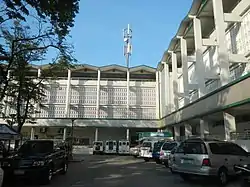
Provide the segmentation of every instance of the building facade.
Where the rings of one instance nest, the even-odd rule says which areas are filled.
[[[128,69],[126,67],[115,65],[111,65],[103,67],[97,67],[89,65],[83,65],[70,70],[62,72],[58,75],[57,80],[53,80],[45,82],[46,88],[45,97],[42,103],[43,107],[36,107],[39,113],[35,114],[36,124],[26,123],[23,128],[23,135],[27,137],[36,138],[65,138],[69,137],[73,134],[76,140],[80,144],[90,144],[93,140],[122,139],[132,139],[136,137],[136,132],[147,131],[156,131],[158,124],[159,114],[158,110],[159,102],[157,82],[157,76],[156,69],[148,66],[142,66],[132,67]],[[32,72],[37,72],[38,77],[44,67],[37,67],[33,66]],[[7,115],[16,111],[7,105],[5,111]]]
[[[169,48],[165,51],[161,61],[158,65],[161,103],[160,106],[160,117],[163,128],[174,129],[175,136],[184,137],[192,135],[220,137],[227,140],[240,138],[240,136],[246,137],[250,128],[249,108],[250,94],[249,88],[250,79],[250,0],[199,0],[193,2],[192,6],[186,17],[182,21],[176,34],[170,43]]]

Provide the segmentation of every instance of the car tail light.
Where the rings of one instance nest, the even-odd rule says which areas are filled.
[[[164,154],[164,152],[162,150],[160,153],[160,156],[163,156]]]
[[[209,166],[210,168],[211,164],[210,159],[203,159],[202,164],[202,166]]]

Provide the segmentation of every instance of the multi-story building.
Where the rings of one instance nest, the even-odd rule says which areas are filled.
[[[175,136],[188,136],[192,134],[203,136],[209,135],[218,136],[228,140],[237,137],[242,134],[246,135],[246,131],[250,131],[250,120],[249,116],[250,106],[250,89],[249,91],[250,80],[250,0],[194,0],[190,10],[187,15],[182,21],[176,34],[170,43],[169,48],[165,51],[161,61],[158,66],[160,73],[160,96],[161,100],[160,109],[160,118],[164,128],[174,128]]]
[[[159,102],[158,89],[157,84],[158,80],[155,68],[144,66],[131,67],[129,70],[125,67],[116,65],[112,65],[101,67],[97,67],[89,65],[83,65],[58,74],[57,80],[46,81],[46,96],[42,104],[44,107],[37,109],[41,112],[35,115],[36,123],[26,123],[22,129],[23,135],[33,138],[36,136],[39,138],[65,138],[72,135],[72,128],[75,139],[81,143],[88,144],[95,140],[120,139],[130,139],[136,136],[136,132],[147,131],[156,131],[158,125],[159,114],[158,110]],[[37,72],[38,76],[44,67],[39,67],[33,66],[33,72]],[[7,108],[6,112],[9,113],[13,112],[10,106],[6,106]]]

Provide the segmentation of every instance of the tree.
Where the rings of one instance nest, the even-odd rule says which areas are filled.
[[[20,132],[24,123],[28,120],[33,120],[33,116],[36,112],[36,104],[41,103],[45,95],[43,91],[47,88],[45,82],[54,77],[55,78],[58,71],[64,70],[68,68],[72,68],[75,60],[71,55],[72,53],[72,46],[64,42],[58,42],[59,38],[55,37],[56,33],[52,32],[53,29],[46,27],[43,30],[43,23],[39,18],[38,20],[40,25],[37,33],[35,36],[33,28],[22,25],[19,21],[15,21],[11,30],[2,30],[3,36],[5,42],[4,49],[8,51],[7,55],[9,58],[7,63],[4,68],[10,70],[10,74],[7,79],[3,84],[0,91],[0,101],[4,100],[4,104],[11,106],[15,110],[14,122],[16,122],[18,126],[17,131]],[[43,60],[49,48],[55,49],[59,52],[58,56],[46,68],[41,71],[41,76],[37,78],[37,72],[32,74],[32,64],[37,62]],[[5,118],[14,118],[3,114]]]
[[[63,38],[69,33],[70,28],[74,26],[74,19],[79,11],[79,0],[3,0],[0,5],[1,9],[0,13],[2,13],[0,16],[0,24],[1,24],[9,20],[18,19],[18,20],[27,21],[28,18],[35,13],[45,22],[49,22],[51,24],[58,35]]]
[[[39,18],[43,23],[50,26],[51,30],[57,35],[58,42],[62,43],[65,38],[69,33],[70,29],[74,26],[74,20],[76,16],[79,11],[79,0],[48,0],[50,1],[42,0],[2,0],[0,3],[0,30],[14,20],[18,21],[22,21],[22,23],[29,22],[31,17],[35,16]],[[9,51],[4,48],[0,42],[0,63],[3,61],[10,61],[6,63],[8,63],[12,61],[8,55]],[[6,81],[7,77],[8,65],[5,69],[0,65],[0,86]],[[0,40],[4,36],[0,33]],[[1,102],[1,96],[0,99]]]

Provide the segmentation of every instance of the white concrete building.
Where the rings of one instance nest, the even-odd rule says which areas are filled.
[[[48,88],[46,91],[46,96],[43,102],[44,108],[36,108],[41,113],[35,114],[36,124],[25,123],[22,134],[27,137],[50,138],[66,138],[72,136],[72,124],[73,126],[73,136],[79,144],[89,144],[96,140],[106,140],[110,138],[117,140],[122,139],[135,139],[136,132],[149,131],[156,131],[158,126],[159,112],[158,113],[159,104],[159,100],[157,83],[158,81],[156,69],[148,66],[142,66],[132,67],[128,69],[122,66],[112,65],[101,67],[97,67],[89,65],[83,65],[59,74],[57,79],[46,83]],[[44,67],[33,66],[34,77],[39,75]],[[7,115],[15,112],[10,106],[6,106],[5,111]]]
[[[250,130],[250,91],[249,87],[250,83],[250,0],[194,0],[191,9],[181,23],[177,32],[163,56],[161,61],[158,65],[160,85],[160,120],[163,128],[174,129],[175,136],[180,137],[194,135],[219,137],[223,139],[250,139],[246,132]]]

